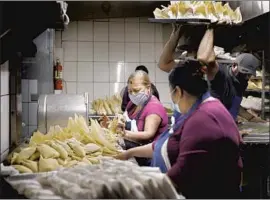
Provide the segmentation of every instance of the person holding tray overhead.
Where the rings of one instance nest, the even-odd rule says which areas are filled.
[[[195,199],[204,198],[202,199],[215,198],[220,199],[235,198],[239,198],[242,166],[239,147],[241,140],[236,124],[230,114],[219,100],[211,97],[201,64],[195,59],[178,62],[177,67],[172,69],[169,75],[169,81],[170,95],[175,107],[181,114],[176,117],[175,122],[171,130],[166,130],[155,140],[152,143],[130,149],[116,156],[117,159],[127,160],[132,157],[151,158],[151,166],[155,167],[159,167],[162,172],[167,174],[174,184],[179,193],[188,198]]]
[[[239,113],[241,103],[243,95],[248,85],[248,81],[251,75],[256,76],[256,69],[260,66],[260,62],[254,55],[247,53],[243,53],[236,57],[234,63],[230,65],[226,64],[222,64],[218,63],[215,59],[214,46],[214,30],[212,26],[209,26],[206,31],[202,39],[198,48],[197,54],[197,58],[202,64],[207,66],[207,77],[210,82],[211,86],[211,93],[213,97],[217,98],[221,101],[231,114],[235,121],[237,118],[238,114],[241,115],[241,112]],[[176,62],[173,57],[175,50],[179,40],[185,32],[184,26],[173,24],[173,31],[170,38],[166,44],[160,57],[159,64],[160,69],[166,72],[170,72],[176,65]]]

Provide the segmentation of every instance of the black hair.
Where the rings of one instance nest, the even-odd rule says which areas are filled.
[[[140,65],[136,67],[135,71],[140,70],[141,70],[147,73],[148,75],[149,73],[149,72],[147,68],[143,65]]]
[[[170,86],[174,89],[177,86],[184,90],[191,95],[198,97],[202,96],[205,92],[207,92],[209,88],[208,83],[204,78],[204,73],[202,69],[202,66],[199,61],[198,61],[194,59],[190,59],[188,60],[182,61],[170,72],[169,77],[169,82]]]

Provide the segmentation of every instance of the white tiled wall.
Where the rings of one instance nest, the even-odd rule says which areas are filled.
[[[91,101],[95,98],[108,96],[120,91],[126,84],[128,77],[135,69],[137,65],[142,64],[148,68],[151,80],[157,87],[163,103],[169,103],[168,82],[167,74],[161,71],[157,66],[158,59],[162,50],[164,38],[162,25],[149,23],[143,18],[123,18],[117,19],[72,22],[64,32],[56,32],[55,51],[55,57],[59,57],[63,64],[63,77],[66,83],[66,89],[67,93],[78,94],[88,91],[90,95],[89,100]]]
[[[7,154],[9,147],[9,64],[8,60],[7,62],[0,66],[1,87],[0,92],[1,90],[1,96],[0,101],[1,105],[0,110],[1,115],[0,116],[0,127],[1,133],[0,131],[1,141],[1,163]]]
[[[23,112],[22,117],[22,122],[24,125],[22,128],[21,140],[22,139],[32,136],[34,130],[36,130],[38,122],[37,115],[37,110],[38,104],[37,99],[40,94],[48,94],[53,93],[53,80],[52,82],[53,63],[51,63],[51,59],[53,55],[51,54],[51,50],[53,50],[52,42],[54,41],[54,30],[50,29],[47,29],[37,37],[33,41],[37,47],[37,52],[35,58],[24,58],[22,64],[23,62],[22,78],[21,82],[22,104],[22,108]],[[60,41],[61,38],[57,40]],[[63,57],[63,55],[60,56]]]
[[[30,137],[33,131],[33,130],[37,129],[37,109],[38,105],[36,101],[31,101],[31,95],[39,93],[38,92],[38,81],[36,80],[26,79],[22,79],[21,83],[22,91],[22,123],[25,125],[22,130],[23,132],[22,137]]]

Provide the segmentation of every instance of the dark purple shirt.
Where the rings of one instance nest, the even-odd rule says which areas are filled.
[[[239,191],[239,187],[241,179],[242,162],[240,156],[240,152],[239,147],[241,140],[236,124],[228,111],[219,100],[204,102],[185,122],[183,126],[170,137],[168,144],[168,155],[172,166],[167,173],[167,174],[175,184],[181,193],[187,198],[237,198],[237,194]]]

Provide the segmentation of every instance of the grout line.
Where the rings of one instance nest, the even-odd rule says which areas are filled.
[[[130,41],[127,43],[136,43],[137,44],[138,43],[151,44],[154,42],[145,42],[141,41],[143,42]],[[63,40],[63,42],[76,42],[78,41],[68,40]],[[87,40],[82,40],[80,41],[77,42],[93,42],[93,41]],[[123,41],[110,41],[113,43],[123,43]],[[107,41],[95,41],[96,42],[109,42]],[[163,43],[161,42],[155,42],[158,43]]]
[[[100,81],[95,83],[116,83],[112,81],[113,82],[107,81]],[[80,81],[77,83],[91,83],[93,82]],[[67,81],[70,83],[75,83],[75,81]],[[120,83],[126,83],[124,82],[117,82]],[[26,103],[28,102],[24,102],[22,103]]]
[[[60,48],[63,48],[63,39],[62,41],[63,37],[63,30],[61,30],[60,33]],[[64,61],[64,51],[63,53],[63,63]]]
[[[26,123],[27,127],[30,120],[30,116],[29,118],[30,114],[30,109],[29,108],[30,106],[29,105],[31,101],[30,88],[30,80],[28,79],[27,81],[28,85],[27,83],[28,87],[28,98],[27,113],[27,125]],[[29,131],[28,129],[28,133],[29,135]]]
[[[79,62],[80,62],[79,59],[79,42],[82,42],[80,41],[79,40],[79,21],[76,21],[77,25],[76,31],[77,35],[77,55],[76,70],[76,94],[78,94],[78,88],[79,72],[79,68],[78,70]]]
[[[107,26],[108,32],[108,62],[107,62],[109,69],[109,76],[108,74],[109,77],[108,78],[110,83],[110,74],[111,72],[109,62],[110,64],[110,22],[108,22],[108,28]],[[109,96],[111,96],[111,88],[109,83]]]
[[[140,64],[142,59],[141,58],[141,27],[140,18],[139,20],[139,62]]]
[[[0,79],[0,95],[2,98],[2,94],[1,87],[2,82]],[[1,104],[0,105],[0,128],[1,126]],[[3,77],[1,76],[2,70],[2,65],[0,65],[0,77]],[[1,102],[1,98],[0,101]]]
[[[2,94],[1,97],[9,96],[14,95],[16,94]]]
[[[93,59],[92,63],[93,61],[92,66],[93,66],[92,71],[92,78],[93,82],[92,87],[93,94],[92,95],[92,100],[94,100],[95,88],[95,79],[94,81],[95,77],[94,75],[95,69],[94,71],[95,65],[95,47],[94,49],[95,45],[95,30],[94,32],[95,28],[94,30],[95,25],[95,21],[93,19],[92,24],[92,29],[93,41],[93,45],[92,43],[93,47]]]
[[[88,63],[93,62],[93,61],[78,61],[81,63]],[[99,63],[103,63],[107,61],[94,61],[94,62]],[[155,61],[151,62],[152,61],[148,61],[143,63],[157,63]],[[132,61],[128,61],[128,63],[140,63],[138,62]],[[74,63],[77,61],[67,61],[66,62]],[[117,63],[117,61],[111,61],[109,62],[116,63]]]
[[[93,100],[94,90],[94,41],[95,43],[94,36],[94,20],[91,20],[91,30],[92,34],[91,32],[92,36],[92,50],[93,48],[92,53],[92,58],[93,58],[91,62],[92,64],[92,75],[91,80],[93,81],[89,81],[92,83],[90,87],[92,87],[92,92],[91,97],[92,95],[92,99],[91,101]]]
[[[79,30],[78,29],[78,23],[80,22],[76,21],[76,32],[77,38],[76,36],[77,44],[77,56],[76,71],[76,81],[77,83],[78,81],[78,68],[79,54],[78,50],[79,46],[78,37]],[[78,84],[76,83],[76,94],[78,94]]]
[[[155,84],[154,82],[155,85],[157,80],[156,71],[157,71],[156,68],[157,68],[156,61],[156,47],[157,49],[156,44],[156,35],[157,31],[156,33],[157,29],[156,31],[156,26],[154,23],[154,62],[155,60],[154,68],[154,72],[155,82],[154,80]]]
[[[78,81],[80,82],[74,81],[67,81],[65,82],[72,83],[94,83],[90,81]],[[115,83],[115,81],[97,81],[99,82],[94,82],[97,83]],[[34,102],[21,102],[24,103],[36,103],[36,101]],[[166,82],[157,82],[160,83],[168,83]],[[117,82],[120,83],[127,83],[125,82]]]
[[[126,63],[126,18],[124,18],[124,79],[126,83],[126,66],[127,68]]]

